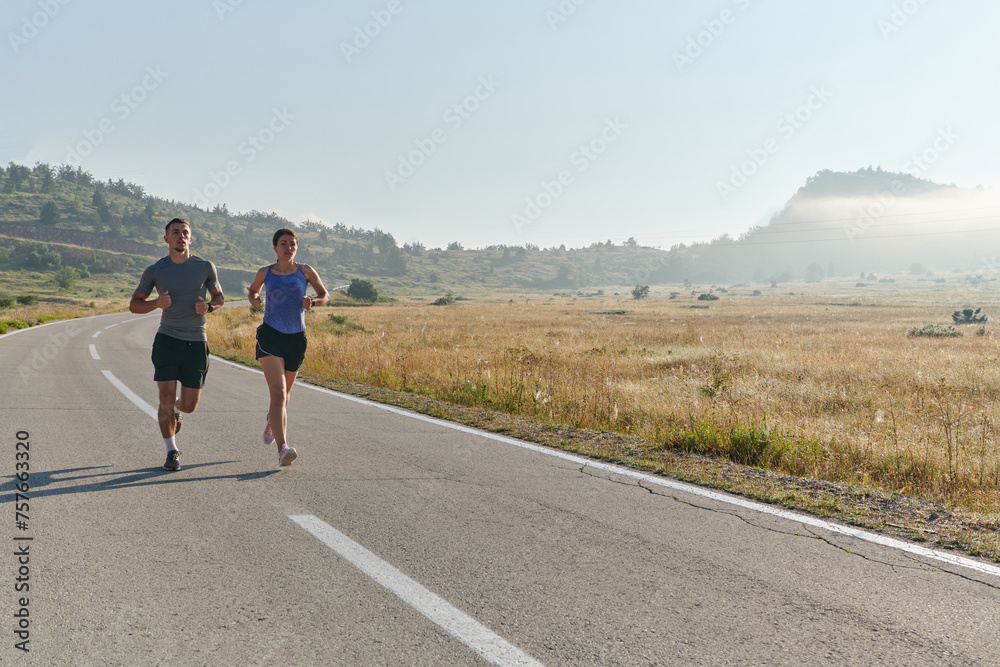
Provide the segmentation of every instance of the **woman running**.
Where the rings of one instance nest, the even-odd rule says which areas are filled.
[[[286,441],[287,417],[286,409],[297,373],[304,359],[307,345],[305,330],[305,310],[327,302],[328,293],[316,271],[309,265],[294,263],[298,240],[296,233],[284,227],[274,233],[272,241],[277,260],[274,264],[260,268],[248,290],[249,303],[257,310],[261,307],[260,291],[262,286],[266,289],[266,301],[263,322],[257,329],[256,357],[261,365],[269,389],[270,401],[263,437],[264,444],[277,443],[279,466],[289,466],[297,456],[296,450]],[[317,294],[312,298],[306,295],[307,284],[312,286]]]

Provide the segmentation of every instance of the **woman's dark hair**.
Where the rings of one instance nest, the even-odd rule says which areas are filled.
[[[292,230],[287,228],[281,228],[274,233],[272,241],[272,245],[276,247],[279,240],[282,236],[287,235],[291,235],[297,242],[298,240],[297,234]]]

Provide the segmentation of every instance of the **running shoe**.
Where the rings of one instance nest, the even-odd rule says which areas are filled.
[[[167,457],[163,467],[164,470],[171,471],[176,471],[180,469],[178,459],[181,451],[176,450],[167,452]]]
[[[176,435],[181,430],[182,424],[182,416],[180,412],[175,410],[174,414],[175,420],[175,429],[174,434]]]
[[[265,428],[263,432],[263,440],[264,444],[268,445],[273,443],[275,439],[272,432],[269,420],[269,412],[266,416],[266,423]]]
[[[295,449],[284,444],[279,452],[279,465],[283,467],[288,466],[294,461],[297,456],[297,453]]]

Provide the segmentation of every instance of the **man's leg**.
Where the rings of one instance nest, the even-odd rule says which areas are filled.
[[[190,414],[194,412],[199,404],[201,389],[182,386],[180,396],[176,401],[176,409],[181,412]]]
[[[163,466],[164,470],[173,471],[179,470],[178,458],[180,453],[177,449],[174,436],[178,428],[179,421],[175,411],[176,391],[177,380],[157,381],[159,392],[158,421],[167,451],[167,459]]]
[[[166,439],[173,437],[176,431],[175,405],[177,380],[170,380],[168,381],[157,381],[159,393],[158,420],[162,437]]]

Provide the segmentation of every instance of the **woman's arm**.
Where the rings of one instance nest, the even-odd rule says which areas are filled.
[[[316,293],[316,297],[312,298],[304,297],[303,306],[306,309],[326,303],[329,299],[329,294],[318,274],[310,265],[303,265],[303,269],[308,283],[312,286]]]
[[[251,285],[247,288],[249,304],[256,310],[259,310],[261,306],[260,294],[260,290],[263,285],[266,275],[267,267],[262,267],[257,273]]]

